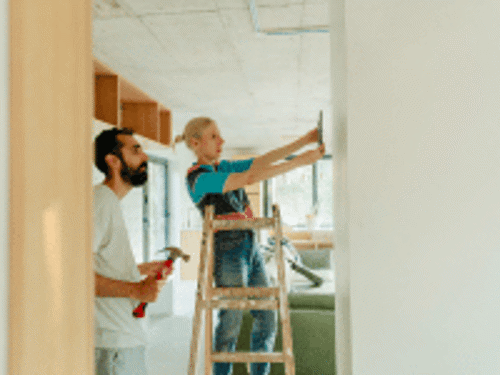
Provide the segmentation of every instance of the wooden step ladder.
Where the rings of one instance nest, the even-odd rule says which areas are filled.
[[[197,291],[189,363],[188,375],[196,375],[196,370],[200,337],[202,315],[204,312],[205,330],[205,349],[204,353],[205,361],[205,375],[211,375],[213,362],[252,363],[270,362],[275,363],[284,363],[286,375],[295,375],[295,365],[293,351],[291,326],[287,294],[288,294],[284,259],[282,248],[282,232],[279,206],[273,205],[273,218],[263,218],[232,220],[214,220],[214,206],[207,206],[205,210],[197,284]],[[214,255],[214,231],[223,230],[234,230],[265,229],[274,228],[276,239],[276,255],[278,287],[256,288],[214,288],[213,283]],[[237,352],[231,353],[213,352],[213,330],[212,313],[213,309],[254,310],[279,310],[282,327],[282,336],[283,348],[282,352],[261,353],[257,352]],[[252,298],[266,298],[261,300]]]

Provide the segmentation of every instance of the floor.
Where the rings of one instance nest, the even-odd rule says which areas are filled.
[[[147,350],[149,373],[157,375],[163,374],[168,375],[186,375],[188,367],[190,346],[192,331],[192,316],[154,316],[149,318],[150,336],[150,345]]]

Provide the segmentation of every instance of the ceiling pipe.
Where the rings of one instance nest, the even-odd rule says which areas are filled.
[[[304,33],[329,33],[329,26],[317,26],[306,28],[283,28],[265,29],[261,29],[259,24],[257,8],[254,0],[249,0],[249,7],[255,32],[259,34],[272,35],[294,35]]]

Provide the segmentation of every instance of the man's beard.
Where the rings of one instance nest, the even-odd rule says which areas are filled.
[[[135,187],[143,185],[147,180],[148,176],[147,171],[147,162],[145,162],[135,169],[130,168],[130,167],[122,158],[122,168],[120,173],[123,180],[128,183]],[[142,172],[140,172],[140,169],[145,166],[145,170]]]

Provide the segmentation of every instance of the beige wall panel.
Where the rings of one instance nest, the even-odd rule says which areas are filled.
[[[201,242],[202,232],[195,230],[182,230],[181,233],[181,247],[186,253],[191,255],[190,261],[186,263],[187,262],[181,262],[181,280],[197,280],[199,259]]]
[[[11,257],[10,354],[9,373],[19,375],[46,374],[93,374],[93,277],[91,257],[91,150],[90,137],[93,108],[92,100],[93,88],[91,45],[91,4],[90,0],[70,1],[39,1],[17,0],[10,3],[11,13],[11,198],[11,218],[10,227]]]

